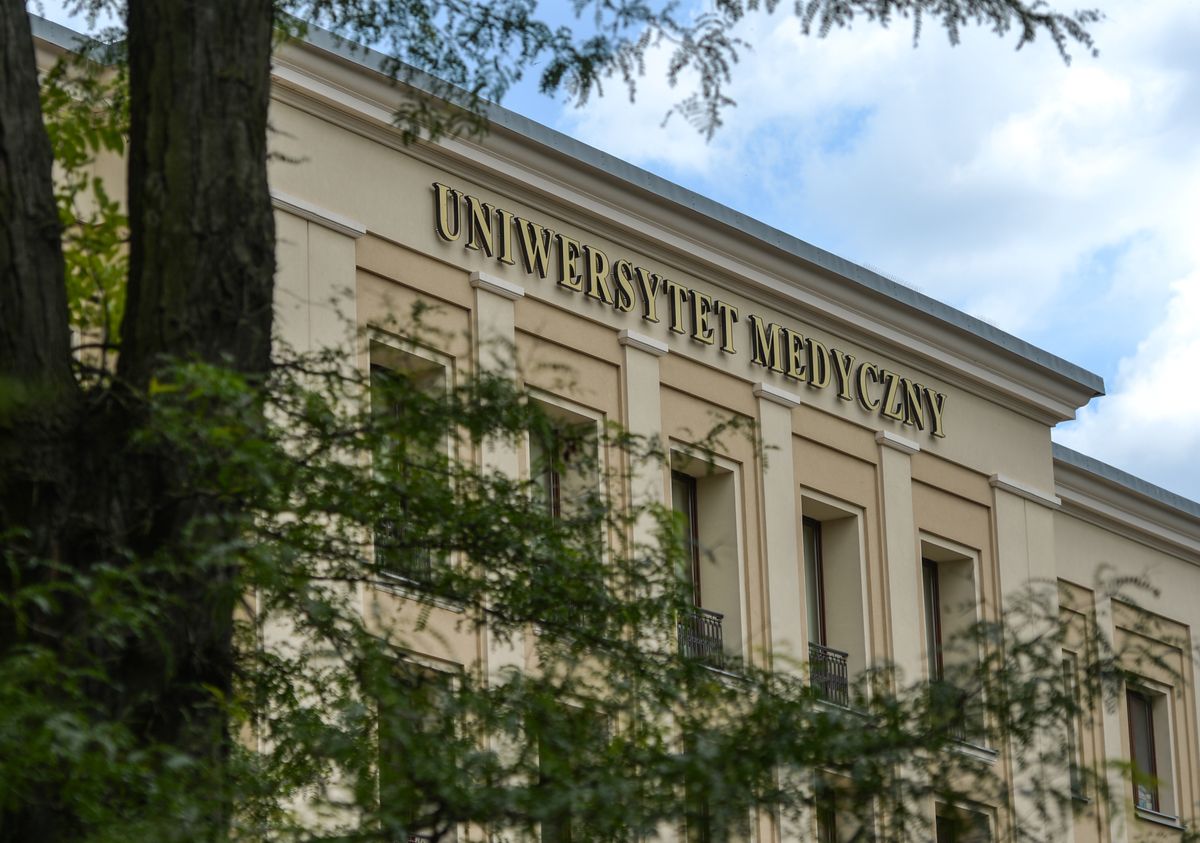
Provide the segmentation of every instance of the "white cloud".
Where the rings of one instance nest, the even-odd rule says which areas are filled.
[[[970,32],[956,49],[929,26],[917,51],[911,48],[911,31],[900,25],[887,32],[865,24],[822,41],[804,38],[786,15],[752,20],[744,34],[756,46],[736,68],[732,96],[740,103],[709,145],[680,120],[656,129],[660,117],[681,95],[662,81],[661,66],[652,62],[633,107],[616,95],[562,116],[560,125],[583,139],[853,260],[883,269],[927,292],[1107,376],[1111,394],[1086,410],[1076,426],[1059,434],[1062,441],[1158,483],[1200,499],[1200,389],[1189,393],[1183,370],[1200,366],[1200,248],[1193,247],[1200,231],[1200,81],[1200,5],[1191,0],[1099,0],[1110,19],[1095,30],[1102,55],[1064,66],[1049,43],[1038,42],[1019,51],[987,32]]]

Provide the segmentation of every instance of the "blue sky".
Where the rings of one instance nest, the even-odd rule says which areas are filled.
[[[888,275],[1104,376],[1108,393],[1055,433],[1054,439],[1193,499],[1200,499],[1200,49],[1200,4],[1192,0],[1095,0],[1108,19],[1095,29],[1100,56],[1077,56],[1068,68],[1046,40],[1014,51],[1015,40],[973,30],[955,49],[931,26],[914,51],[910,29],[899,23],[887,31],[865,23],[822,40],[804,37],[787,13],[747,19],[741,33],[754,45],[735,69],[731,94],[739,104],[710,143],[679,119],[660,127],[662,116],[683,94],[664,82],[664,56],[651,56],[634,104],[616,84],[582,110],[519,89],[504,105],[803,239]]]

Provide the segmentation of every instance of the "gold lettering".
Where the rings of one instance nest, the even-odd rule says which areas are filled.
[[[443,240],[450,241],[458,240],[460,233],[460,221],[459,192],[441,183],[433,182],[435,193],[435,228],[437,233]],[[453,212],[453,224],[451,227],[451,208]]]
[[[584,245],[586,274],[586,295],[611,305],[615,302],[607,279],[610,267],[609,259],[603,251]]]
[[[670,280],[665,280],[665,288],[668,298],[670,322],[669,327],[672,332],[680,334],[686,333],[683,322],[683,312],[684,304],[688,299],[690,290],[686,286]]]
[[[876,383],[880,383],[880,368],[872,363],[861,363],[857,369],[858,399],[859,403],[868,411],[877,411],[880,405],[879,399],[874,399],[869,395],[867,382],[868,378]]]
[[[657,315],[657,297],[660,291],[660,285],[663,280],[661,276],[638,266],[635,270],[642,301],[642,318],[647,321],[656,323],[660,321]]]
[[[900,381],[898,374],[882,368],[881,373],[886,383],[886,392],[880,412],[884,416],[899,421],[904,421],[903,405],[898,401],[898,389]]]
[[[494,254],[494,235],[491,225],[492,216],[496,207],[467,194],[468,214],[467,218],[468,228],[468,240],[466,244],[466,248],[478,250],[482,248],[483,252],[490,257]]]
[[[538,224],[518,217],[516,222],[520,236],[520,245],[525,271],[530,274],[536,273],[540,278],[546,278],[549,264],[550,245],[555,236],[553,231]]]
[[[714,341],[714,332],[709,322],[708,318],[713,309],[713,298],[698,291],[692,289],[691,294],[692,320],[692,338],[702,343],[712,345]]]
[[[831,378],[829,351],[823,344],[809,337],[807,341],[809,364],[809,383],[811,387],[824,388],[829,385]]]
[[[780,326],[773,323],[767,323],[758,316],[752,314],[748,316],[751,325],[751,358],[752,362],[779,372],[783,371],[781,360]]]
[[[803,335],[788,328],[782,328],[782,339],[783,347],[781,351],[784,355],[784,372],[785,376],[804,382],[807,378],[806,364],[804,359],[805,349],[805,339]]]
[[[634,272],[632,264],[624,259],[620,259],[614,264],[612,276],[616,284],[616,299],[614,305],[615,309],[621,312],[629,312],[633,310],[635,299],[635,293],[633,283],[633,276]]]
[[[844,400],[849,401],[853,400],[851,389],[851,372],[855,360],[854,356],[833,348],[831,351],[835,365],[834,370],[839,380],[839,397]]]
[[[945,434],[943,424],[943,412],[947,396],[927,387],[923,389],[931,413],[932,427],[931,434],[936,437],[945,438]]]
[[[579,242],[562,234],[558,234],[560,265],[560,271],[558,284],[576,292],[583,292],[583,276],[579,266],[581,255],[581,250]]]
[[[497,260],[510,265],[515,265],[515,260],[512,255],[513,246],[512,230],[514,215],[510,212],[503,209],[496,209],[500,220],[500,250]]]
[[[732,354],[736,352],[733,340],[733,324],[738,320],[738,308],[719,300],[714,300],[714,308],[720,320],[720,338],[722,351]]]
[[[902,397],[906,424],[914,425],[921,430],[925,429],[926,421],[925,410],[922,400],[923,388],[920,384],[905,378],[901,378],[904,392]]]

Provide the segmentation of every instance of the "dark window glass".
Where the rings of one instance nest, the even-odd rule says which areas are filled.
[[[446,480],[438,474],[437,453],[429,448],[427,442],[412,441],[406,437],[407,430],[402,420],[404,396],[415,391],[430,394],[445,388],[444,370],[435,364],[425,364],[424,368],[412,371],[398,370],[371,364],[372,412],[386,424],[395,423],[394,435],[384,436],[374,457],[375,471],[395,489],[385,513],[376,519],[374,531],[375,560],[383,571],[411,582],[426,583],[431,580],[437,552],[427,544],[428,530],[413,530],[412,522],[419,519],[413,502],[429,492],[428,483],[443,484]]]
[[[931,681],[940,681],[944,680],[942,628],[939,581],[939,572],[937,563],[928,559],[922,559],[923,581],[923,592],[925,608],[925,624],[929,674]]]
[[[678,471],[672,471],[672,507],[682,521],[685,549],[684,570],[680,573],[690,585],[693,603],[697,607],[701,606],[701,582],[700,549],[698,536],[697,499],[697,482],[695,478]]]
[[[1065,657],[1062,662],[1062,667],[1065,691],[1069,698],[1073,709],[1067,729],[1067,754],[1071,791],[1074,796],[1084,796],[1084,789],[1080,754],[1081,736],[1081,698],[1074,657]]]
[[[1127,692],[1127,702],[1132,760],[1135,772],[1134,795],[1137,807],[1154,811],[1159,811],[1159,797],[1158,788],[1154,779],[1157,775],[1152,699],[1142,693],[1131,690]]]
[[[825,609],[825,591],[822,549],[821,523],[806,517],[803,522],[804,556],[806,583],[806,600],[809,640],[823,646],[827,645]]]

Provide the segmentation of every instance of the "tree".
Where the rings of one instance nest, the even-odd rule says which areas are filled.
[[[417,827],[438,834],[460,821],[509,832],[551,826],[570,839],[627,839],[684,816],[707,837],[736,828],[752,804],[794,814],[819,797],[798,775],[821,767],[855,775],[839,787],[860,814],[879,806],[895,840],[921,827],[906,807],[921,794],[997,785],[943,758],[966,706],[987,708],[1004,741],[1021,746],[1072,705],[1043,681],[1054,657],[1052,636],[1021,642],[988,628],[987,671],[961,680],[971,695],[931,695],[880,672],[867,677],[853,701],[874,729],[823,708],[805,681],[743,667],[734,683],[673,652],[674,612],[686,603],[673,573],[681,549],[670,514],[590,500],[574,519],[548,519],[526,487],[445,458],[413,470],[404,456],[364,472],[364,457],[403,439],[420,445],[432,429],[470,442],[550,425],[505,379],[485,377],[434,399],[401,380],[387,388],[402,412],[382,418],[363,408],[369,384],[334,364],[272,350],[273,221],[265,169],[270,50],[275,33],[305,19],[395,50],[397,75],[416,65],[444,81],[399,116],[414,133],[459,130],[528,68],[537,66],[541,88],[585,101],[612,75],[633,87],[648,48],[672,44],[672,78],[693,67],[702,84],[678,109],[704,132],[717,128],[739,43],[731,27],[758,3],[724,2],[700,17],[639,2],[597,3],[582,34],[541,23],[525,1],[416,3],[241,0],[220,5],[152,0],[127,5],[121,63],[128,75],[128,125],[108,123],[88,105],[121,89],[52,74],[42,113],[24,3],[0,6],[0,534],[4,537],[0,647],[4,797],[0,804],[0,835],[25,840],[334,836],[380,840]],[[354,588],[383,575],[365,551],[381,511],[404,525],[395,543],[461,555],[469,563],[445,568],[422,587],[462,604],[465,618],[504,637],[538,623],[544,672],[489,685],[468,674],[443,688],[395,658],[394,638],[373,629],[347,602]],[[1067,16],[1016,0],[811,2],[797,8],[807,29],[821,35],[860,16],[877,22],[933,16],[954,39],[966,23],[1050,36],[1064,55],[1070,41],[1089,49],[1094,11]],[[73,180],[90,154],[127,140],[129,218],[101,195],[88,225],[78,225],[71,193],[97,186]],[[637,460],[656,458],[648,444],[609,430],[603,442]],[[72,320],[109,353],[98,364],[72,349]],[[625,543],[631,520],[646,517],[659,526],[652,547]],[[278,622],[296,631],[294,650],[262,646],[263,629]],[[413,763],[384,769],[367,747],[386,739]],[[896,774],[917,753],[931,762],[920,780]],[[596,552],[598,531],[618,541],[611,559]],[[290,808],[302,792],[322,822]],[[573,665],[604,665],[609,679],[598,689],[594,672]],[[1089,674],[1097,683],[1113,675],[1102,659]],[[1025,672],[1012,671],[1011,653],[1026,653]],[[57,187],[51,173],[55,159],[69,171]]]

